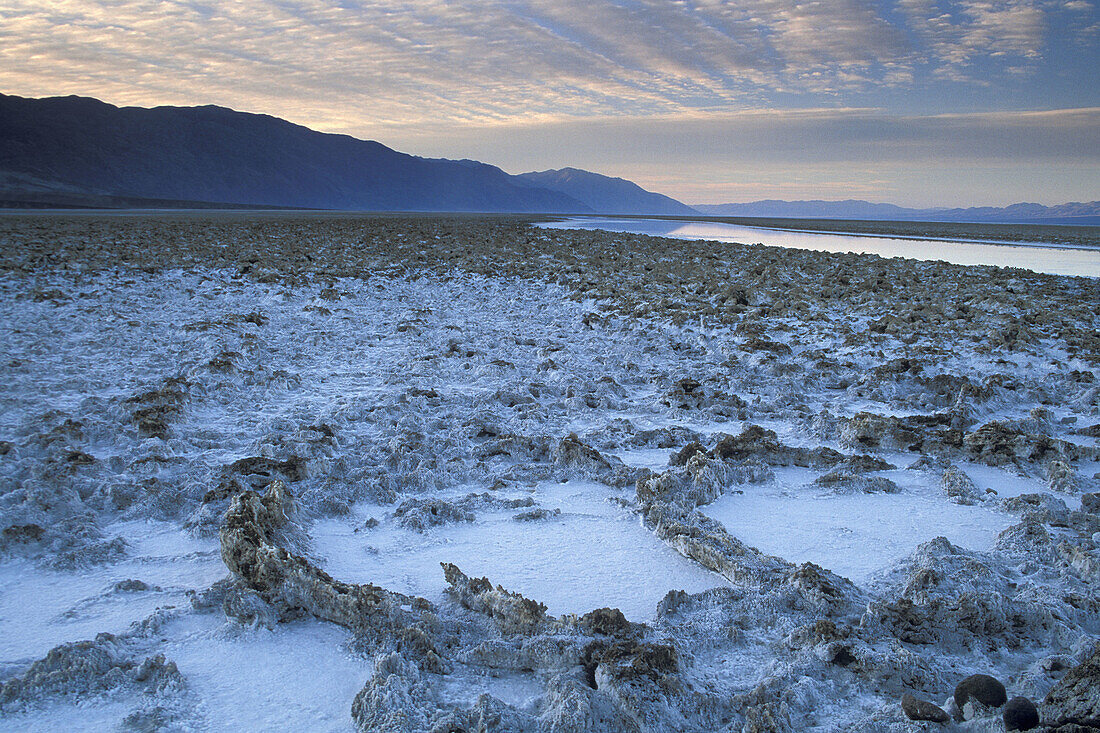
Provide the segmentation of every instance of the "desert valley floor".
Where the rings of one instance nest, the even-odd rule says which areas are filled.
[[[956,684],[984,673],[1037,704],[1045,726],[1070,733],[1100,720],[1100,434],[1100,285],[1094,280],[995,268],[585,231],[542,230],[519,218],[188,213],[129,215],[3,215],[0,229],[0,730],[656,731],[1004,731],[1001,709],[976,702],[954,705]],[[907,693],[948,710],[947,723],[910,720],[900,702]]]

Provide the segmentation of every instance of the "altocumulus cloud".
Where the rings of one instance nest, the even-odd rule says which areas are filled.
[[[25,95],[86,94],[118,104],[214,104],[277,115],[319,129],[374,138],[412,153],[483,158],[515,170],[571,163],[636,178],[669,193],[698,199],[736,171],[787,185],[815,166],[867,162],[866,175],[844,190],[860,192],[891,180],[886,165],[988,166],[1002,181],[1011,150],[1034,166],[1073,163],[1072,180],[1095,186],[1098,166],[1095,151],[1100,25],[1094,0],[422,0],[399,2],[370,0],[0,0],[0,91]],[[672,179],[659,171],[690,164],[696,179]],[[1023,109],[1076,108],[1021,122]],[[806,184],[828,188],[823,174]],[[944,115],[980,111],[985,117]]]
[[[86,0],[7,0],[0,8],[0,84],[13,93],[90,93],[121,103],[193,103],[198,100],[284,114],[330,129],[362,130],[365,124],[416,124],[441,120],[459,123],[725,110],[775,104],[778,95],[814,95],[834,100],[848,94],[909,85],[927,77],[966,79],[979,61],[984,80],[1039,60],[1053,19],[1086,29],[1096,13],[1085,0],[1064,5],[1038,0],[900,0],[885,6],[857,0],[802,2],[791,0],[643,0],[467,1],[419,0],[412,2],[273,0],[114,0],[105,3]]]

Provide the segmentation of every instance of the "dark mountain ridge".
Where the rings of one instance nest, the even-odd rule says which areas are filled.
[[[602,175],[579,169],[567,167],[562,169],[520,174],[516,177],[536,186],[563,193],[583,202],[597,212],[611,214],[684,216],[698,215],[695,209],[667,196],[647,191],[631,181]]]
[[[224,107],[119,107],[86,97],[25,98],[0,94],[0,206],[75,206],[117,208],[268,207],[378,211],[446,211],[673,216],[711,216],[874,220],[1072,224],[1100,224],[1100,202],[1071,203],[1050,207],[1025,202],[1001,208],[917,209],[859,201],[759,201],[750,203],[688,206],[667,196],[645,190],[630,181],[572,168],[509,175],[495,166],[476,161],[423,158],[396,151],[378,142],[319,132],[269,115],[238,112]]]
[[[192,107],[122,108],[84,97],[32,99],[0,95],[0,185],[5,199],[30,196],[122,198],[348,210],[463,211],[591,213],[592,208],[562,193],[518,182],[499,168],[474,161],[419,158],[392,150],[377,142],[318,132],[274,117],[240,112],[214,106]]]

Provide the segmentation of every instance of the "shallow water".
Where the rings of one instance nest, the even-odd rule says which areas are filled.
[[[989,243],[927,239],[896,238],[850,234],[797,231],[753,227],[715,222],[700,222],[647,219],[592,218],[583,217],[539,225],[547,228],[600,230],[692,240],[712,240],[820,251],[874,254],[882,256],[934,261],[938,260],[961,265],[990,265],[1019,268],[1050,274],[1095,277],[1100,278],[1100,251],[1080,248],[1049,246],[1043,244]]]

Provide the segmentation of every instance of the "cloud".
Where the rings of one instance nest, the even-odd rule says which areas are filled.
[[[332,130],[361,130],[365,124],[419,125],[439,120],[470,123],[527,119],[646,115],[753,107],[789,95],[832,98],[918,84],[925,66],[960,79],[977,59],[1007,70],[1038,58],[1050,10],[1038,0],[964,0],[944,6],[936,0],[898,0],[906,21],[899,22],[868,0],[743,0],[733,3],[723,0],[405,0],[208,0],[8,0],[0,10],[0,88],[31,95],[83,92],[119,103],[213,103],[282,115]],[[1074,0],[1072,13],[1085,25],[1093,14],[1085,0]]]
[[[1100,104],[1096,75],[1100,21],[1090,0],[511,0],[0,0],[0,91],[25,95],[84,94],[118,104],[215,104],[276,115],[314,128],[371,138],[417,154],[484,159],[514,170],[576,165],[634,178],[674,194],[768,185],[778,192],[811,180],[823,189],[861,192],[902,175],[888,167],[916,170],[937,161],[966,175],[959,161],[1010,171],[1012,155],[1033,172],[1057,165],[1083,190],[1097,188],[1098,119],[1090,111],[1087,126],[1058,127],[1071,118],[935,117],[915,112],[1043,106],[1082,107]]]
[[[412,131],[389,142],[423,155],[440,155],[444,146],[454,154],[492,161],[511,172],[574,165],[633,180],[646,187],[692,202],[742,201],[769,197],[800,198],[866,198],[929,205],[956,205],[1041,199],[1046,204],[1095,197],[1100,178],[1100,107],[1075,109],[935,115],[897,115],[878,109],[749,110],[735,113],[625,119],[611,118],[470,128],[438,140],[429,132]]]
[[[432,155],[432,145],[477,145],[512,157],[528,150],[533,160],[512,165],[524,170],[547,150],[575,151],[608,165],[620,165],[636,158],[659,157],[664,165],[678,165],[706,159],[732,159],[762,163],[770,161],[844,163],[866,160],[905,162],[941,157],[959,160],[984,161],[1003,158],[1035,162],[1074,159],[1100,166],[1100,107],[1040,111],[1009,111],[959,114],[904,115],[868,108],[774,110],[764,109],[736,112],[628,118],[606,117],[596,119],[465,127],[448,134],[445,143],[432,143],[440,135],[431,129],[392,131],[402,146]]]
[[[933,0],[899,0],[899,6],[907,17],[908,25],[920,40],[926,55],[924,59],[937,76],[961,81],[974,79],[971,67],[976,61],[998,59],[1005,61],[1005,70],[1011,73],[1021,67],[1013,65],[1013,61],[1038,59],[1048,38],[1048,17],[1059,10],[1044,0],[955,0],[948,2]]]

